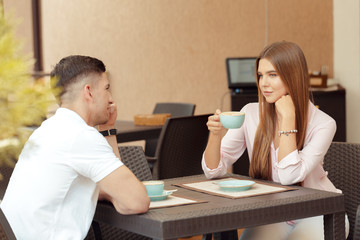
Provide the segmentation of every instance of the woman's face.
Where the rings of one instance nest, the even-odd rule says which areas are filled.
[[[263,95],[268,103],[274,103],[283,96],[287,94],[287,91],[285,86],[282,80],[271,63],[271,62],[266,59],[260,59],[258,68],[259,84],[260,89]]]

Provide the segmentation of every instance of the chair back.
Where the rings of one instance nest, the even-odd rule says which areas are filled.
[[[171,103],[169,102],[165,102],[163,103],[157,103],[154,108],[153,111],[154,114],[163,113],[170,113],[172,118],[173,117],[179,117],[190,116],[194,115],[195,108],[196,106],[195,104],[187,103],[179,103],[175,102]],[[146,156],[153,157],[155,154],[158,139],[151,139],[146,141],[145,146],[145,154]]]
[[[360,240],[360,206],[359,204],[357,211],[355,224],[353,225],[355,225],[354,230],[353,240]]]
[[[166,102],[168,103],[157,103],[153,111],[154,114],[159,113],[170,113],[171,115],[171,117],[177,117],[190,116],[194,115],[195,108],[196,106],[195,104],[187,103],[175,103],[177,102],[172,103]]]
[[[232,170],[233,173],[245,176],[249,176],[249,169],[250,163],[247,148],[245,151],[233,165]]]
[[[11,176],[14,169],[14,166],[1,166],[0,169],[0,174],[2,175],[2,179],[0,181],[0,199],[3,199],[4,195],[6,190]]]
[[[162,179],[202,174],[201,159],[207,143],[209,131],[206,124],[210,115],[209,113],[205,115],[201,115],[185,117],[168,118],[164,125],[160,135],[155,155],[156,160],[153,172],[153,179]]]
[[[0,209],[0,239],[9,240],[16,240],[16,238],[9,223],[6,218],[6,217],[3,212],[1,208]]]
[[[353,240],[354,232],[355,228],[355,222],[358,206],[360,202],[360,184],[359,186],[360,178],[360,144],[341,142],[332,142],[330,147],[327,153],[324,158],[324,167],[325,171],[328,171],[328,176],[332,183],[339,189],[343,192],[345,199],[345,208],[349,219],[350,227],[350,232],[348,238],[349,240]]]
[[[120,146],[119,149],[121,159],[125,166],[127,166],[134,174],[140,181],[150,180],[152,179],[152,175],[146,158],[143,150],[141,146]]]

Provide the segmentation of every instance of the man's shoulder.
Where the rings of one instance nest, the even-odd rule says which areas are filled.
[[[100,141],[101,136],[95,128],[88,125],[78,116],[75,113],[63,111],[57,111],[55,115],[44,121],[39,128],[35,130],[31,139],[37,142],[41,142],[47,145],[67,149],[72,149],[71,145],[76,145],[83,142],[96,142]]]

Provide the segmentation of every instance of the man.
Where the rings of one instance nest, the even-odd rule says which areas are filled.
[[[84,239],[89,229],[95,210],[98,197],[110,200],[120,214],[134,214],[147,212],[150,202],[144,186],[126,166],[122,164],[113,129],[117,114],[116,108],[109,90],[110,85],[104,64],[99,59],[83,56],[70,56],[61,60],[55,67],[51,74],[52,79],[57,79],[57,85],[61,87],[60,106],[54,116],[45,121],[30,137],[21,154],[15,168],[4,197],[1,206],[15,234],[18,239]]]

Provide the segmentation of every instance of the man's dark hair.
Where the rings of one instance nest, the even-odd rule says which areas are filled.
[[[104,64],[101,60],[87,56],[76,55],[72,55],[61,59],[59,63],[55,66],[51,73],[52,86],[56,87],[60,87],[61,89],[60,97],[67,91],[67,87],[72,84],[77,82],[80,79],[94,73],[99,74],[106,72],[106,68]]]

